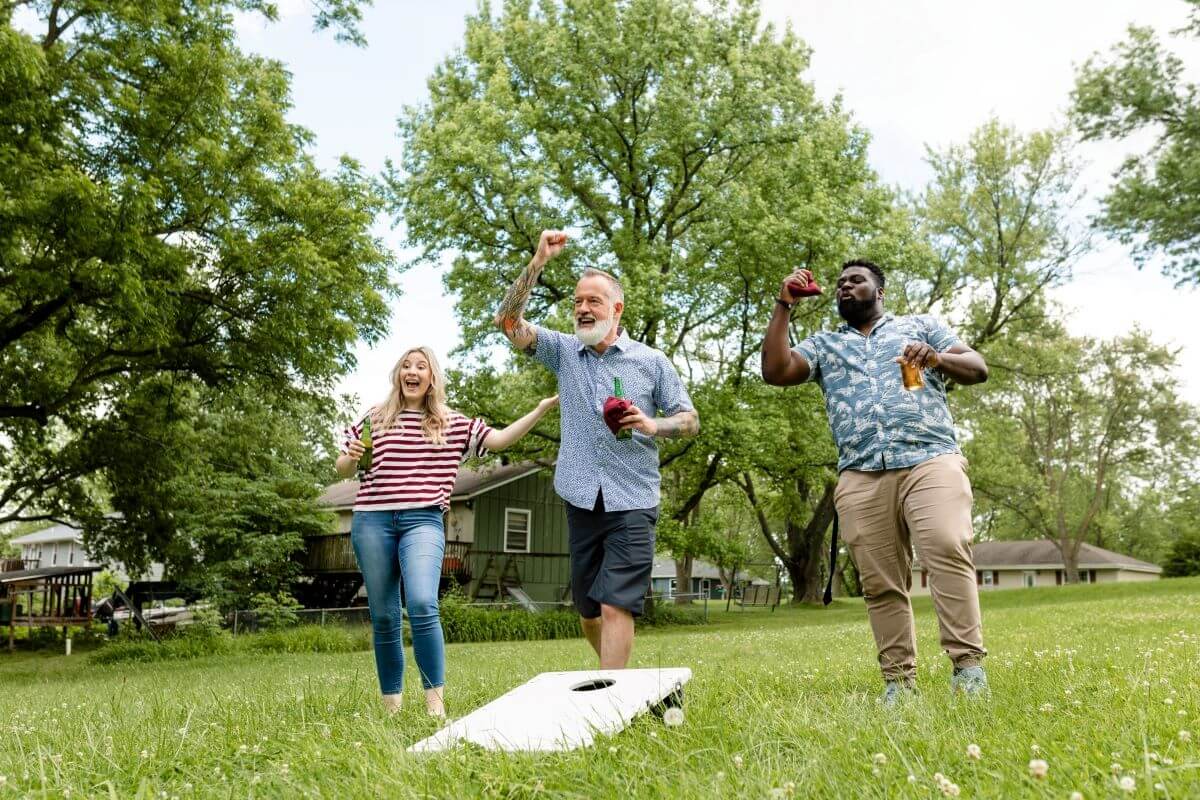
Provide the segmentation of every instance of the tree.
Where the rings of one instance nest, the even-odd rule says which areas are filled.
[[[91,519],[93,543],[135,561],[178,557],[178,525],[188,505],[253,497],[275,480],[273,502],[288,503],[290,474],[257,473],[249,496],[229,484],[249,473],[224,470],[216,455],[224,446],[185,455],[181,446],[229,395],[243,404],[224,411],[234,417],[261,405],[295,410],[318,403],[353,362],[349,347],[358,339],[375,340],[385,331],[391,255],[370,231],[381,200],[355,162],[345,158],[334,174],[321,174],[306,151],[312,136],[285,121],[290,102],[287,73],[281,64],[238,51],[231,14],[241,8],[274,15],[274,4],[252,0],[161,0],[135,3],[0,2],[0,183],[5,189],[0,211],[0,522],[27,519]],[[355,0],[315,2],[316,27],[333,27],[341,38],[360,41]],[[169,493],[150,484],[161,472],[145,465],[184,461],[189,470],[163,469],[178,481]],[[11,25],[16,6],[28,6],[38,17],[39,30],[27,33]],[[127,515],[120,531],[99,521],[96,511],[111,504]],[[296,424],[275,416],[259,435]],[[287,437],[288,445],[308,450],[312,444]],[[197,439],[216,445],[207,431]]]
[[[1067,131],[1050,129],[1024,135],[992,118],[973,132],[965,145],[952,145],[942,152],[929,151],[927,159],[935,175],[915,206],[915,214],[933,251],[932,269],[909,271],[889,289],[889,305],[916,313],[936,313],[945,319],[971,348],[983,351],[989,343],[1011,331],[1039,326],[1046,314],[1046,290],[1064,283],[1076,261],[1091,247],[1089,237],[1070,223],[1070,212],[1080,198],[1075,187],[1078,172]]]
[[[633,338],[662,349],[682,372],[703,419],[699,438],[662,447],[661,467],[679,478],[665,481],[664,516],[682,523],[710,490],[744,471],[748,440],[740,434],[756,413],[744,400],[748,386],[756,383],[762,330],[782,278],[798,265],[810,266],[827,283],[849,250],[895,254],[889,236],[908,242],[893,209],[893,194],[879,184],[866,159],[867,135],[851,126],[837,103],[823,105],[803,77],[809,51],[794,34],[762,25],[755,2],[700,3],[690,0],[574,0],[507,3],[495,17],[488,6],[468,20],[464,46],[430,76],[430,102],[404,111],[400,125],[404,153],[389,179],[394,210],[405,222],[409,243],[427,258],[450,249],[457,254],[446,285],[461,297],[455,309],[464,330],[462,356],[482,364],[496,343],[492,319],[504,289],[532,256],[541,228],[578,227],[569,247],[542,272],[526,317],[560,329],[569,329],[569,302],[578,271],[585,265],[605,266],[622,280],[627,298],[623,324]],[[457,375],[456,398],[467,408],[505,405],[501,393],[513,385],[547,385],[545,375],[510,380],[478,367]],[[830,303],[797,310],[797,333],[829,322]],[[514,357],[511,371],[545,373],[526,359]],[[541,458],[552,459],[555,443],[546,439]]]
[[[1200,575],[1200,532],[1193,530],[1176,539],[1163,566],[1163,577],[1182,577]]]
[[[1195,411],[1177,397],[1173,352],[1153,344],[1143,332],[1136,332],[1106,342],[1070,337],[1061,331],[1040,341],[1029,339],[1007,343],[1006,361],[1020,366],[994,374],[989,391],[976,398],[983,412],[975,416],[974,435],[967,445],[976,490],[995,509],[999,509],[1030,531],[1055,541],[1063,554],[1067,582],[1076,582],[1079,545],[1094,538],[1103,526],[1107,498],[1179,463],[1189,463],[1196,455]]]
[[[1108,60],[1094,54],[1079,70],[1072,96],[1072,116],[1085,140],[1122,139],[1144,132],[1153,136],[1153,145],[1143,153],[1128,157],[1114,175],[1116,182],[1104,202],[1098,224],[1124,244],[1134,244],[1134,256],[1140,265],[1163,256],[1162,271],[1182,284],[1200,285],[1200,88],[1184,79],[1187,65],[1183,58],[1165,49],[1152,28],[1130,26],[1126,40],[1116,46]],[[1200,37],[1200,0],[1185,0],[1192,7],[1189,24],[1175,34]]]

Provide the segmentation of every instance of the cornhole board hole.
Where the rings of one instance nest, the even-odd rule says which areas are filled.
[[[568,750],[591,745],[596,735],[617,733],[638,715],[657,706],[678,704],[683,688],[692,676],[689,668],[659,669],[599,670],[543,673],[410,747],[410,752],[428,752],[444,750],[469,742],[490,750],[519,751],[555,751]]]

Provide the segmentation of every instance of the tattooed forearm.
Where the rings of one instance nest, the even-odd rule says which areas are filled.
[[[495,322],[513,344],[528,352],[536,346],[536,335],[533,327],[524,320],[523,315],[533,289],[546,263],[534,257],[506,293],[495,316]]]
[[[656,420],[657,429],[656,436],[663,438],[685,438],[697,435],[699,431],[699,421],[697,411],[685,411],[672,416]]]

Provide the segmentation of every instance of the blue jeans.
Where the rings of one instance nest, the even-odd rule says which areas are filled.
[[[425,690],[444,685],[445,663],[444,638],[439,616],[438,591],[445,543],[442,510],[435,507],[395,511],[354,511],[350,538],[365,583],[372,625],[376,665],[382,694],[396,694],[402,692],[404,667],[400,586],[403,582],[412,635],[414,654]]]

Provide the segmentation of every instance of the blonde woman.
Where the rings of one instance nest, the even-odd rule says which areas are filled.
[[[437,593],[445,542],[443,519],[460,465],[466,458],[509,447],[527,433],[546,412],[557,404],[557,396],[542,400],[536,408],[506,428],[493,430],[481,419],[469,419],[446,406],[445,378],[431,349],[417,346],[404,353],[390,373],[391,392],[383,405],[371,408],[363,418],[370,417],[373,449],[370,468],[363,475],[353,511],[351,540],[367,591],[377,671],[385,708],[394,713],[401,705],[404,663],[400,587],[403,583],[412,633],[414,654],[425,691],[427,711],[433,716],[445,716],[443,697],[445,661]],[[362,419],[347,429],[337,471],[343,477],[352,477],[363,452]]]

